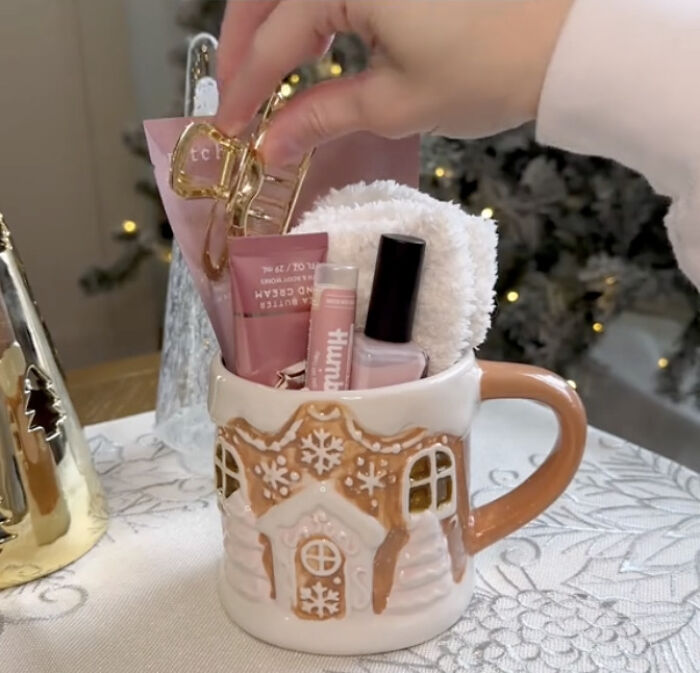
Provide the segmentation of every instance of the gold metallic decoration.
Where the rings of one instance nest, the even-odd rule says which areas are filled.
[[[27,284],[25,273],[4,220],[0,214],[0,589],[38,578],[65,566],[86,552],[99,540],[108,525],[104,499],[92,462],[88,447],[66,389],[53,348]]]
[[[213,260],[211,254],[211,237],[217,220],[219,208],[222,208],[221,201],[215,201],[210,211],[203,245],[202,264],[205,274],[210,280],[215,281],[219,279],[226,268],[228,263],[228,252],[225,245],[222,249],[217,260]]]
[[[282,234],[287,233],[302,184],[310,163],[311,153],[307,153],[298,165],[275,170],[264,165],[260,151],[271,117],[284,103],[284,96],[278,91],[268,101],[257,126],[247,141],[225,136],[209,122],[193,122],[184,129],[174,149],[171,162],[170,183],[173,190],[182,198],[191,199],[205,198],[214,200],[207,228],[207,241],[220,214],[217,210],[223,205],[228,235],[244,236],[260,232]],[[215,180],[205,180],[192,175],[188,168],[188,160],[197,143],[212,143],[221,159],[219,172]],[[211,273],[219,272],[225,260],[208,260]]]

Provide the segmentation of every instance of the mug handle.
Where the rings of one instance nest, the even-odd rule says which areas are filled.
[[[512,491],[472,511],[470,533],[470,552],[474,554],[520,528],[540,514],[559,497],[571,481],[581,461],[586,439],[587,423],[586,414],[579,396],[564,380],[545,369],[521,364],[479,361],[482,372],[481,385],[481,401],[500,399],[527,399],[543,403],[554,411],[559,427],[558,437],[551,452],[545,460],[530,477]]]

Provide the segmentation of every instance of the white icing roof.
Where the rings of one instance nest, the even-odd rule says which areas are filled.
[[[310,515],[317,509],[324,510],[338,519],[359,536],[366,546],[377,549],[386,536],[386,530],[375,518],[367,514],[337,492],[332,482],[319,482],[307,486],[300,492],[274,507],[258,519],[257,526],[260,531],[271,537],[275,536],[279,527],[292,527],[305,515]]]

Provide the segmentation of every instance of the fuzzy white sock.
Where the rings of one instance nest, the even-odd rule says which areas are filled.
[[[360,183],[331,192],[317,201],[313,209],[305,214],[293,233],[329,232],[328,262],[357,266],[359,270],[357,326],[363,328],[366,318],[380,236],[385,233],[399,233],[422,237],[427,243],[413,333],[414,341],[426,350],[430,358],[430,374],[438,373],[455,363],[467,349],[478,347],[483,341],[490,326],[490,317],[494,304],[494,288],[496,276],[496,227],[494,221],[466,214],[457,204],[437,200],[412,188],[389,181],[378,181],[370,184]]]

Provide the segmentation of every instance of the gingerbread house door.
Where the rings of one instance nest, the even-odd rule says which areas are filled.
[[[296,603],[296,612],[302,619],[323,620],[331,618],[342,618],[346,611],[346,580],[345,573],[346,559],[339,545],[329,537],[320,535],[300,540],[297,546],[295,560],[296,586],[297,590]]]
[[[291,605],[298,618],[319,621],[346,617],[371,610],[373,563],[376,552],[386,536],[386,531],[376,519],[366,514],[341,495],[327,482],[310,483],[304,490],[272,508],[257,521],[256,528],[270,540],[273,558],[276,601],[287,609]]]

